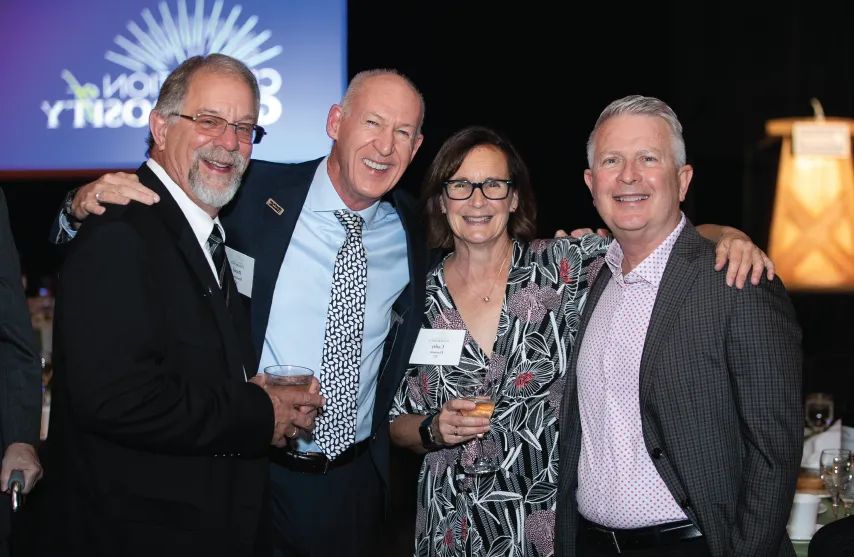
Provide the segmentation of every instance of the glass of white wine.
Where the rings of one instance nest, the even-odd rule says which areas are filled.
[[[460,387],[459,392],[462,398],[474,402],[477,406],[472,410],[460,410],[462,416],[491,419],[494,412],[499,382],[487,380],[486,378],[478,378]],[[497,472],[501,467],[494,459],[487,457],[484,452],[482,436],[477,439],[478,445],[478,455],[471,465],[463,466],[463,471],[469,475],[478,475]]]
[[[838,518],[838,509],[842,494],[846,489],[851,479],[852,474],[851,465],[851,452],[845,449],[826,449],[821,452],[820,459],[820,475],[831,498],[834,519]]]

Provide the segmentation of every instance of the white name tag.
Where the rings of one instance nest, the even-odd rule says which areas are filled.
[[[254,274],[254,258],[250,257],[230,248],[226,246],[226,254],[231,267],[235,282],[239,293],[251,298],[252,287]]]
[[[421,329],[410,359],[410,364],[421,365],[458,365],[461,357],[466,331],[462,330],[428,329]]]

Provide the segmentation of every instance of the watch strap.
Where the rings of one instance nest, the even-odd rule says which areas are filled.
[[[74,223],[81,222],[76,217],[73,212],[72,206],[74,198],[81,187],[77,187],[69,191],[66,196],[63,202],[62,210],[66,218],[69,222]]]
[[[444,445],[438,442],[434,433],[433,425],[434,419],[438,412],[435,412],[422,421],[419,427],[419,432],[422,441],[422,445],[429,450],[433,450],[444,447]]]

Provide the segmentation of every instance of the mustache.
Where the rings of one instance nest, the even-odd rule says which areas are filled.
[[[219,164],[230,165],[240,170],[246,165],[245,158],[237,151],[232,152],[220,147],[208,145],[198,148],[195,152],[195,157],[196,161],[202,159]]]

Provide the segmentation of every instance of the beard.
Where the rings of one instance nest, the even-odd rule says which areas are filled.
[[[198,200],[207,205],[216,208],[220,208],[228,204],[236,194],[241,184],[242,176],[246,169],[246,159],[238,152],[230,152],[224,149],[209,145],[200,148],[195,151],[193,164],[189,172],[188,179],[191,190]],[[231,165],[231,170],[228,175],[203,177],[200,172],[200,163],[202,159],[220,164]]]

